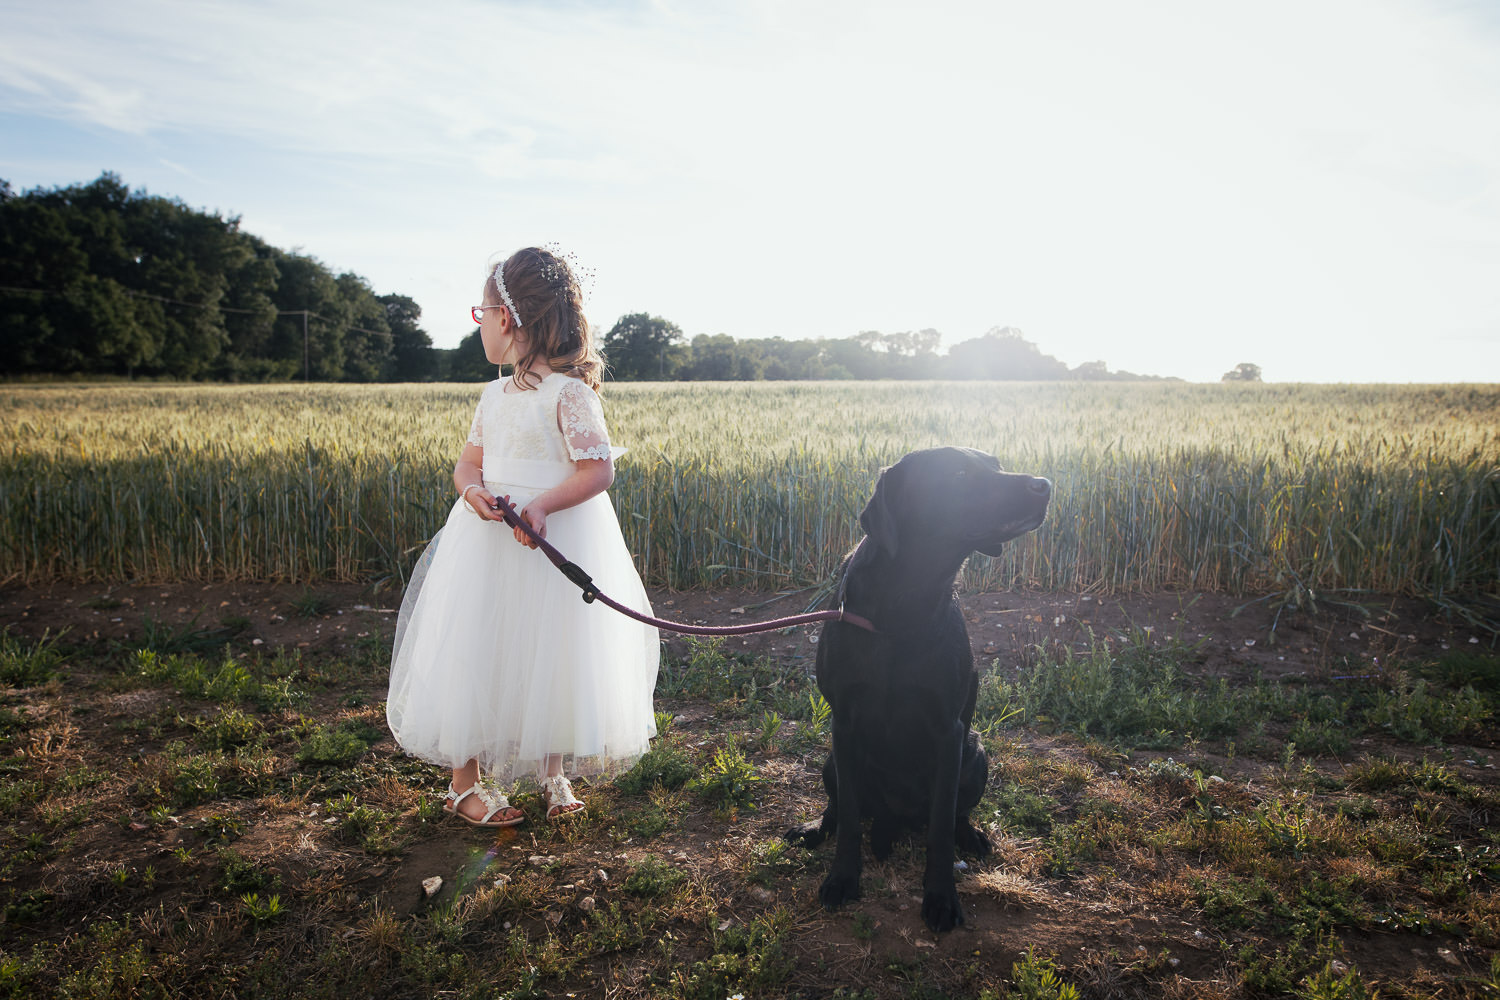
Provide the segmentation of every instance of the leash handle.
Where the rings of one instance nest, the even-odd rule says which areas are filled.
[[[838,610],[814,612],[756,623],[734,626],[707,626],[685,625],[646,615],[619,603],[598,589],[587,572],[567,559],[524,520],[506,498],[496,496],[495,501],[505,523],[522,531],[568,579],[580,588],[585,604],[597,600],[614,610],[644,624],[683,634],[711,636],[733,636],[776,630],[802,624],[830,621],[841,621],[872,632],[878,632],[869,620],[840,606]]]

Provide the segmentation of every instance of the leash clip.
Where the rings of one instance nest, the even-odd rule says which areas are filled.
[[[593,603],[599,593],[589,574],[577,565],[571,562],[565,562],[558,567],[571,581],[581,589],[584,603]]]

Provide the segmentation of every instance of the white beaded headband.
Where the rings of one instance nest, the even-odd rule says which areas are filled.
[[[511,313],[518,327],[524,325],[503,281],[502,272],[505,261],[502,261],[494,267],[493,279],[505,304]]]

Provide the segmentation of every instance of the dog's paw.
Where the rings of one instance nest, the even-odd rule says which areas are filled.
[[[784,842],[794,845],[798,845],[808,848],[815,848],[824,841],[825,835],[821,822],[816,821],[788,829],[783,835]]]
[[[964,923],[964,918],[960,901],[955,888],[940,891],[930,891],[924,894],[922,906],[922,916],[928,927],[936,932],[946,932]]]
[[[991,852],[991,844],[987,835],[964,820],[958,823],[955,828],[955,845],[958,851],[976,858],[984,858]]]
[[[860,898],[859,876],[856,874],[852,876],[833,872],[825,879],[819,890],[819,899],[827,909],[833,909],[846,902]]]

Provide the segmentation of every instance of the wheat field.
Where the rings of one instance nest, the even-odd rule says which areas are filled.
[[[1052,478],[1056,492],[1046,525],[996,558],[974,557],[966,571],[965,586],[1109,592],[1174,588],[1300,594],[1343,590],[1443,594],[1492,588],[1500,575],[1500,385],[1363,386],[921,382],[626,383],[606,385],[604,403],[615,443],[628,447],[610,494],[647,583],[678,588],[721,585],[806,586],[822,583],[859,535],[857,517],[881,468],[914,448],[958,443],[996,453],[1006,468]],[[192,580],[401,580],[454,501],[450,475],[481,388],[476,385],[352,386],[16,385],[1,387],[0,580]]]

